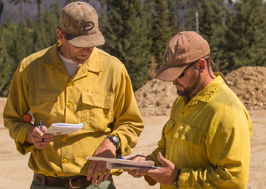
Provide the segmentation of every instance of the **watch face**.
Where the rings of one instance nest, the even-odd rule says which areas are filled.
[[[108,135],[107,138],[109,138],[112,143],[117,147],[115,148],[119,148],[120,146],[120,139],[116,136],[112,135]]]
[[[119,142],[119,138],[115,136],[112,137],[112,138],[115,142]]]

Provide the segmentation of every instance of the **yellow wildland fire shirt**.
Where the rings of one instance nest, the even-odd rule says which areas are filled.
[[[157,166],[161,165],[157,159],[157,153],[161,152],[163,156],[175,164],[177,168],[181,169],[181,173],[179,177],[179,188],[182,189],[245,189],[249,176],[250,154],[250,139],[252,131],[252,124],[248,112],[238,98],[223,81],[220,75],[214,79],[199,93],[188,102],[188,98],[178,97],[173,105],[170,118],[163,128],[161,140],[158,143],[158,148],[150,155],[155,161]],[[174,185],[161,185],[161,189],[175,189]],[[151,180],[146,178],[147,182]]]
[[[61,176],[65,177],[79,175],[87,175],[90,162],[85,157],[92,156],[97,148],[108,134],[112,134],[118,136],[121,141],[121,150],[122,156],[130,154],[137,143],[140,135],[144,127],[136,102],[129,77],[124,65],[116,58],[99,49],[95,48],[87,61],[81,65],[74,75],[70,77],[63,63],[58,55],[58,43],[52,47],[40,51],[24,59],[20,64],[13,77],[7,102],[3,113],[5,126],[9,131],[11,138],[15,141],[17,149],[22,155],[31,152],[29,163],[29,167],[35,172],[55,177]],[[71,124],[83,123],[83,128],[79,131],[72,134],[56,136],[53,142],[46,149],[36,149],[35,146],[25,143],[27,130],[33,125],[23,122],[23,116],[28,110],[32,111],[35,118],[35,125],[39,125],[40,119],[44,126],[48,127],[53,123],[73,123]],[[115,173],[119,174],[118,170],[112,170],[111,174]]]

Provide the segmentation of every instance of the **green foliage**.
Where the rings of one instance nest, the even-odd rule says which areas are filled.
[[[248,0],[228,1],[235,10],[232,11],[225,7],[224,0],[98,0],[101,5],[100,28],[107,42],[99,48],[102,48],[122,61],[125,65],[132,81],[133,89],[135,90],[142,86],[146,81],[154,77],[156,71],[162,63],[163,54],[166,46],[170,39],[180,31],[189,30],[198,31],[209,42],[211,49],[211,54],[212,58],[220,70],[225,74],[233,70],[243,66],[266,66],[266,23],[265,2],[262,0]],[[18,25],[14,25],[10,19],[0,27],[0,96],[7,96],[11,79],[15,70],[22,59],[27,56],[35,52],[52,45],[56,42],[56,29],[61,9],[59,4],[55,2],[50,5],[51,11],[40,11],[43,0],[35,0],[38,4],[39,16],[36,23],[32,17],[27,18],[27,22],[20,21]],[[24,8],[21,6],[34,0],[9,0],[10,3],[16,4],[20,4],[20,11]],[[66,5],[74,0],[67,0]]]
[[[14,73],[22,59],[35,52],[44,48],[48,47],[52,45],[56,42],[56,35],[57,19],[55,14],[48,11],[46,11],[43,17],[39,18],[38,22],[34,23],[33,19],[30,17],[27,21],[27,25],[21,20],[17,26],[13,24],[11,20],[7,20],[9,21],[0,27],[0,67],[1,71],[0,86],[0,96],[7,96],[8,94],[10,83]]]
[[[226,40],[224,51],[226,58],[227,65],[225,69],[229,72],[242,66],[266,66],[266,50],[266,35],[265,31],[266,27],[266,22],[265,5],[262,0],[244,0],[234,5],[235,10],[237,11],[235,15],[231,14],[227,21],[227,25],[228,27],[225,34]]]
[[[51,13],[55,14],[55,15],[58,21],[59,19],[59,18],[61,11],[60,4],[57,2],[55,2],[50,5],[51,11]]]
[[[224,48],[223,47],[225,42],[225,31],[226,27],[225,22],[225,16],[226,8],[224,5],[224,1],[222,0],[206,0],[202,3],[201,8],[202,11],[203,9],[203,15],[200,20],[200,33],[208,42],[211,48],[211,53],[213,61],[214,61],[219,69],[225,74],[226,70],[224,70],[225,63],[225,59],[223,51],[220,50]]]
[[[158,65],[162,65],[163,61],[163,56],[165,49],[166,46],[172,37],[172,33],[171,26],[169,26],[169,12],[167,9],[167,2],[164,0],[155,0],[155,14],[152,15],[152,29],[151,33],[152,39],[152,45],[151,52],[155,55],[155,59],[158,64]]]
[[[168,25],[172,28],[170,29],[171,35],[172,36],[176,35],[179,31],[179,10],[177,5],[176,4],[175,0],[168,0],[168,8],[169,12],[168,21]]]
[[[142,86],[147,77],[147,67],[150,60],[150,41],[147,36],[149,31],[147,16],[143,10],[143,8],[141,0],[137,0],[133,1],[129,0],[107,0],[107,4],[108,8],[107,13],[107,17],[104,15],[101,16],[101,25],[102,31],[106,41],[105,45],[102,48],[112,55],[116,57],[124,63],[129,73],[130,77],[132,81],[133,89],[136,89]]]

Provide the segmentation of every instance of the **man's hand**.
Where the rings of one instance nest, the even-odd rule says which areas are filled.
[[[162,184],[172,185],[177,176],[178,168],[170,161],[166,159],[162,156],[160,152],[159,152],[157,156],[158,159],[162,165],[161,167],[157,169],[143,170],[140,169],[128,171],[129,174],[136,178],[138,178],[144,175],[146,175],[150,177],[156,181]],[[144,158],[144,160],[142,159],[144,162],[145,160]]]
[[[45,131],[48,129],[44,126],[42,126],[43,132],[41,132],[40,127],[40,126],[36,127],[33,127],[29,128],[27,133],[26,140],[27,143],[33,144],[35,145],[37,149],[42,149],[48,147],[50,142],[54,140],[54,135],[49,133],[46,134]],[[43,138],[43,143],[42,141]]]
[[[104,161],[92,161],[89,168],[87,176],[87,179],[90,180],[93,185],[96,183],[97,178],[98,178],[97,185],[101,184],[102,180],[107,180],[110,174],[110,170],[106,168],[106,162]],[[107,138],[105,138],[98,148],[96,150],[94,154],[94,156],[99,157],[111,158],[115,158],[116,154],[116,146]],[[91,178],[92,176],[93,173],[93,178]],[[98,174],[100,173],[100,175]],[[99,178],[98,176],[99,175]]]
[[[148,157],[141,155],[136,155],[136,156],[129,158],[126,160],[130,160],[138,162],[145,161],[152,161],[154,160],[150,157]],[[137,171],[141,171],[142,170],[132,169],[125,169],[122,171],[128,172],[128,174],[134,176],[132,177],[138,178],[144,175],[144,173],[142,174],[138,172],[137,174]],[[146,172],[145,170],[142,172]]]

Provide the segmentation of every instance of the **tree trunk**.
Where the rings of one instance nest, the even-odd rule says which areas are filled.
[[[196,28],[196,32],[199,33],[199,25],[198,12],[198,1],[196,0],[196,5],[195,3],[196,9],[195,14]]]
[[[41,3],[38,3],[37,10],[38,8],[38,17],[40,20],[41,12]]]
[[[23,20],[23,2],[24,1],[20,0],[20,19]]]

